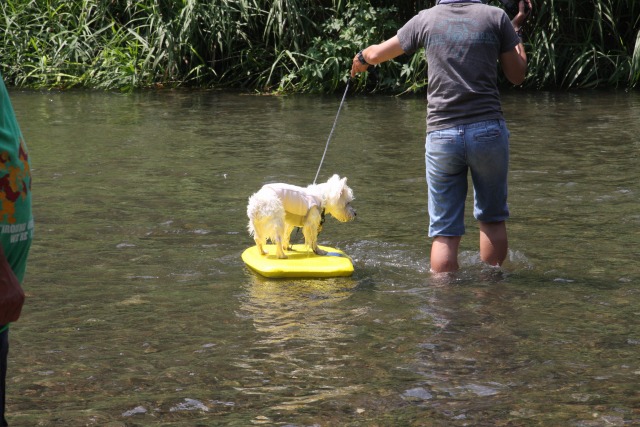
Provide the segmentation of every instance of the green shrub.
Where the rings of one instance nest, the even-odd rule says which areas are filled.
[[[8,83],[19,86],[41,88],[61,88],[80,87],[127,90],[160,86],[186,86],[232,88],[263,92],[333,92],[340,89],[348,79],[352,58],[358,50],[393,36],[401,25],[418,11],[433,4],[433,0],[400,0],[391,3],[379,0],[138,0],[2,0],[0,6],[3,18],[0,22],[0,67]],[[525,87],[551,89],[566,88],[618,87],[635,88],[640,80],[640,2],[636,0],[557,0],[552,2],[536,1],[534,12],[526,28],[526,44],[529,66]],[[410,56],[404,55],[377,68],[377,72],[360,75],[353,83],[356,90],[398,93],[421,91],[426,85],[426,60],[418,53]]]

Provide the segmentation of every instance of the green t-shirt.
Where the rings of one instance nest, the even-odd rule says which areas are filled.
[[[27,258],[33,236],[34,228],[31,201],[31,182],[30,161],[26,144],[20,129],[4,82],[0,73],[0,241],[8,261],[21,284],[24,278]]]

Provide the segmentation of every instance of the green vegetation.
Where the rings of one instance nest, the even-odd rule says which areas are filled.
[[[184,86],[230,88],[264,92],[331,92],[345,86],[353,55],[361,48],[394,35],[398,28],[419,10],[432,5],[434,0],[399,0],[395,2],[376,0],[65,0],[2,0],[0,67],[8,84],[37,88],[65,88],[80,87],[127,90],[164,86]],[[529,74],[525,87],[546,89],[607,87],[634,88],[640,80],[640,2],[636,0],[534,0],[535,13],[528,24],[526,42],[529,59]],[[361,77],[356,82],[356,88],[389,92],[419,91],[426,86],[424,58],[420,55],[401,57],[380,66],[376,77]]]

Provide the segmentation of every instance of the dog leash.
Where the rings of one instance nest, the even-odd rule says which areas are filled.
[[[347,81],[346,87],[341,101],[338,110],[331,130],[326,143],[325,149],[320,162],[316,175],[314,179],[313,184],[315,185],[328,149],[329,144],[337,123],[339,115],[346,97],[351,79],[349,78]]]
[[[347,82],[343,96],[341,101],[331,130],[326,143],[325,149],[323,154],[316,174],[313,183],[315,185],[318,177],[332,136],[335,130],[339,115],[341,110],[348,91],[351,78],[348,78]],[[321,213],[321,221],[319,226],[318,233],[320,233],[323,225],[325,221],[325,210],[323,209]],[[296,238],[300,229],[299,226],[296,230]]]

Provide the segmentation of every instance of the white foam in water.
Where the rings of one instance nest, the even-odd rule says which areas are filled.
[[[522,251],[509,249],[508,253],[502,268],[507,271],[528,270],[532,269],[533,265]],[[481,261],[479,252],[475,251],[462,251],[459,255],[459,263],[461,268],[467,268],[476,266],[484,268],[491,267]]]
[[[346,251],[354,262],[363,263],[365,267],[384,268],[394,268],[414,270],[419,273],[428,273],[429,269],[428,260],[425,253],[422,248],[418,248],[404,244],[397,244],[393,243],[362,240],[355,243],[349,246]]]

